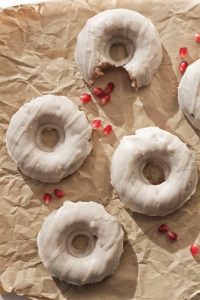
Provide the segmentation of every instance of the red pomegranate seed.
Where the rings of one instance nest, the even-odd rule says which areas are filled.
[[[169,231],[167,232],[168,238],[172,241],[178,240],[177,239],[177,234],[174,232]]]
[[[93,120],[91,121],[91,125],[93,129],[96,129],[102,126],[102,121],[98,119],[99,120]]]
[[[194,256],[200,253],[199,251],[200,249],[198,245],[196,244],[192,244],[190,247],[190,251],[193,256]]]
[[[59,198],[65,197],[64,196],[65,194],[63,193],[65,192],[59,189],[54,189],[54,195]]]
[[[110,95],[106,95],[102,97],[100,101],[102,105],[103,104],[106,104],[110,101],[111,97]]]
[[[185,47],[183,47],[179,49],[179,54],[181,58],[183,58],[187,56],[188,54],[188,49]]]
[[[162,224],[158,229],[158,230],[160,233],[164,233],[168,232],[169,228],[167,224]]]
[[[182,61],[179,66],[180,73],[183,74],[184,74],[184,73],[188,66],[188,63],[186,61]]]
[[[91,101],[91,95],[87,93],[83,93],[80,98],[80,101],[83,103],[87,103]]]
[[[113,82],[109,82],[106,86],[104,90],[105,95],[106,94],[109,94],[114,90],[115,86]]]
[[[196,33],[194,36],[194,40],[198,43],[200,43],[200,33]]]
[[[103,89],[99,87],[95,87],[93,90],[93,94],[97,96],[98,97],[103,97],[104,95],[104,90]]]
[[[52,195],[50,193],[46,193],[43,195],[43,199],[46,204],[49,204],[52,199]]]
[[[104,135],[109,135],[107,134],[111,133],[112,129],[112,126],[110,125],[108,125],[103,128]]]

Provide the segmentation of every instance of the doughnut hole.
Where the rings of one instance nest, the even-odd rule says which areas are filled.
[[[89,245],[89,238],[88,236],[83,234],[78,234],[80,235],[77,235],[73,238],[72,243],[73,247],[80,251],[84,252],[88,247]]]
[[[88,230],[76,230],[76,231],[71,233],[67,239],[66,245],[67,249],[67,250],[72,256],[77,257],[84,257],[90,255],[95,247],[97,237],[94,235]]]
[[[62,142],[63,144],[65,134],[63,128],[55,124],[45,124],[36,129],[36,143],[37,145],[40,149],[41,150],[45,152],[51,152],[55,150]]]
[[[132,42],[128,38],[121,36],[113,36],[108,42],[105,49],[105,54],[108,60],[115,66],[122,66],[126,64],[132,59],[134,52],[134,47]]]
[[[117,43],[112,43],[109,50],[110,51],[109,54],[112,59],[112,60],[116,61],[120,61],[124,59],[128,56],[128,54],[127,50],[125,46],[122,42],[117,42],[119,43],[115,42]]]
[[[41,133],[41,137],[40,137],[42,144],[43,144],[48,147],[53,148],[54,148],[57,143],[58,143],[59,139],[59,135],[58,131],[54,128],[45,128]]]
[[[169,169],[168,165],[164,162],[157,161],[153,160],[147,160],[144,164],[142,171],[145,181],[152,185],[158,185],[164,182],[167,178],[169,174]]]

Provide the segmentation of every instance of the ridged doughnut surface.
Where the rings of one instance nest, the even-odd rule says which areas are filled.
[[[70,283],[77,285],[85,285],[83,284],[98,282],[115,271],[119,263],[120,258],[123,251],[123,238],[124,234],[120,224],[113,216],[106,212],[102,205],[94,202],[75,202],[66,201],[63,206],[56,211],[52,212],[45,220],[39,233],[37,240],[39,255],[44,265],[50,272],[53,276]],[[88,243],[85,249],[78,249],[74,246],[73,241],[78,235],[85,235],[88,239]]]
[[[178,99],[179,105],[183,112],[187,117],[194,127],[195,127],[200,130],[200,59],[199,59],[192,64],[188,66],[180,82],[178,89]]]
[[[103,74],[101,70],[109,66],[122,67],[128,72],[129,76],[132,81],[132,85],[138,88],[149,84],[153,75],[160,65],[162,58],[162,49],[159,35],[155,27],[149,19],[134,11],[126,9],[112,9],[101,12],[89,19],[79,34],[77,39],[77,43],[75,51],[75,60],[84,80],[89,84],[93,83],[96,77]],[[120,60],[113,60],[110,54],[112,46],[118,44],[124,45],[127,53],[126,57]]]
[[[197,165],[193,154],[189,149],[179,138],[172,134],[156,127],[148,127],[136,131],[134,135],[123,137],[113,156],[111,166],[111,182],[126,207],[136,212],[153,216],[164,216],[171,213],[183,205],[195,192],[198,179],[197,170]],[[144,175],[144,168],[149,162],[153,162],[161,167],[165,176],[165,181],[160,184],[156,185],[151,184]]]
[[[22,173],[32,178],[45,182],[57,182],[66,176],[71,174],[77,170],[81,165],[90,152],[92,147],[89,141],[91,134],[91,128],[84,113],[80,111],[74,103],[66,97],[62,96],[45,95],[35,98],[31,102],[24,104],[12,117],[6,135],[6,143],[8,152],[13,161],[15,162]],[[58,135],[58,141],[53,148],[44,145],[41,139],[42,130],[55,129]]]

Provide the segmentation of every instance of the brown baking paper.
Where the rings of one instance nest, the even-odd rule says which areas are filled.
[[[193,33],[200,31],[200,1],[171,1],[147,1],[143,0],[101,1],[88,1],[68,1],[62,3],[18,7],[5,10],[0,13],[0,132],[1,139],[0,152],[0,182],[1,198],[0,221],[0,283],[5,292],[12,292],[36,299],[99,300],[121,300],[138,299],[169,300],[200,299],[200,266],[198,260],[193,258],[189,251],[189,245],[195,241],[200,242],[200,216],[199,185],[195,194],[190,201],[175,213],[163,218],[145,216],[127,211],[110,185],[110,161],[114,150],[123,136],[134,133],[137,128],[154,125],[176,134],[195,152],[198,165],[200,157],[200,142],[198,134],[187,121],[178,107],[177,98],[177,88],[180,78],[178,67],[180,60],[178,53],[180,47],[188,47],[189,53],[187,59],[190,63],[198,59],[200,47],[193,40]],[[99,116],[105,124],[113,124],[113,133],[105,138],[100,131],[95,131],[92,136],[93,150],[79,170],[57,184],[45,184],[22,175],[8,156],[4,139],[11,116],[26,102],[39,95],[48,93],[68,96],[85,111],[89,120]],[[45,217],[53,210],[60,207],[64,200],[54,200],[47,206],[42,202],[43,192],[52,191],[55,187],[63,189],[66,195],[65,199],[75,200],[96,201],[102,203],[111,214],[116,216],[123,226],[125,233],[124,252],[117,271],[111,276],[97,284],[76,287],[53,279],[42,264],[37,253],[36,238]],[[89,17],[105,9],[119,7],[128,8],[139,12],[152,20],[161,36],[163,48],[163,60],[150,85],[137,91],[132,88],[127,73],[120,69],[110,69],[105,71],[105,75],[96,81],[96,86],[104,87],[109,80],[117,84],[109,105],[100,106],[97,101],[81,106],[78,98],[82,92],[88,91],[75,64],[73,56],[77,35]],[[178,232],[178,242],[170,243],[166,237],[157,233],[157,228],[162,223],[167,223],[173,231]]]

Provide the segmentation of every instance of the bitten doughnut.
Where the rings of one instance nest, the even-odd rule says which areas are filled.
[[[159,35],[155,27],[149,19],[134,11],[126,9],[111,9],[99,13],[88,20],[78,36],[75,51],[75,60],[84,80],[90,85],[93,83],[98,76],[103,75],[102,69],[112,66],[117,67],[123,67],[128,73],[134,87],[138,88],[149,84],[153,75],[160,65],[162,58],[162,49]],[[127,56],[120,60],[113,59],[111,56],[111,50],[113,46],[119,44],[123,45],[126,51]]]
[[[189,149],[179,138],[172,134],[156,127],[148,127],[136,131],[134,135],[123,137],[113,156],[111,166],[111,182],[125,206],[135,212],[153,216],[166,216],[182,206],[195,192],[198,179],[197,172],[197,165],[193,154]],[[165,179],[161,184],[155,185],[151,184],[144,175],[143,171],[147,163],[153,163],[159,165],[163,171]]]
[[[115,271],[119,264],[119,261],[123,251],[123,240],[124,234],[120,224],[115,217],[106,212],[102,205],[94,202],[76,202],[66,201],[61,208],[53,212],[46,218],[38,235],[37,240],[39,255],[44,265],[53,276],[72,284],[80,286],[89,283],[98,282]],[[81,235],[87,238],[87,245],[81,249],[74,243],[76,238]]]
[[[8,152],[13,161],[15,162],[22,173],[32,178],[45,182],[57,182],[66,176],[71,174],[77,170],[91,151],[91,143],[88,141],[91,136],[91,127],[88,122],[84,113],[80,111],[74,103],[66,97],[62,96],[45,95],[35,98],[31,102],[24,104],[12,117],[6,135],[6,143]],[[53,129],[58,133],[58,142],[52,147],[47,146],[43,143],[42,136],[42,131]]]
[[[179,105],[183,112],[187,117],[194,127],[195,127],[200,130],[200,59],[199,59],[192,64],[188,66],[180,82],[178,89],[178,99]]]

